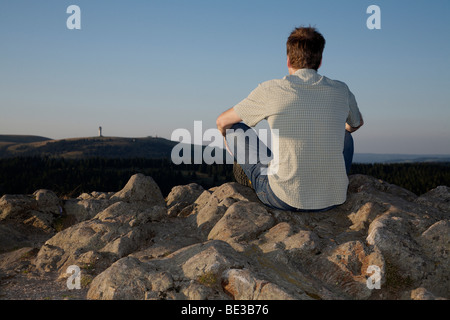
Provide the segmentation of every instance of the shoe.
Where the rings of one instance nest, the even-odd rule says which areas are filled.
[[[233,168],[233,172],[235,180],[240,184],[252,188],[252,186],[251,181],[250,181],[240,165],[235,161],[234,160]]]

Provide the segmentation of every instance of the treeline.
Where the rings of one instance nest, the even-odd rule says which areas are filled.
[[[101,191],[108,192],[121,190],[133,174],[140,173],[153,177],[165,197],[174,186],[187,184],[193,182],[200,184],[206,189],[220,185],[226,182],[234,181],[232,165],[209,165],[205,164],[177,165],[173,164],[170,159],[146,159],[142,158],[128,159],[95,158],[81,159],[70,159],[46,157],[19,157],[15,158],[0,159],[0,196],[4,194],[30,194],[39,189],[49,189],[55,191],[59,196],[76,197],[84,192]],[[420,195],[440,185],[450,186],[450,163],[403,163],[399,164],[353,164],[351,174],[363,174],[372,176],[402,187]]]
[[[372,176],[402,187],[413,192],[417,195],[421,195],[440,185],[450,186],[450,163],[446,162],[442,162],[430,163],[425,162],[421,163],[406,163],[384,164],[353,164],[351,170],[351,174],[363,174]]]
[[[133,174],[141,173],[152,177],[160,188],[165,197],[174,186],[195,182],[207,189],[233,180],[232,165],[208,165],[204,164],[194,165],[174,165],[170,159],[115,159],[103,158],[71,159],[44,157],[17,157],[19,158],[0,159],[0,196],[4,194],[30,194],[39,189],[50,189],[60,196],[75,197],[85,192],[99,191],[103,192],[118,191],[122,189]]]

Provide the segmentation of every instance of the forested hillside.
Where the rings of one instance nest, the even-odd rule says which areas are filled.
[[[205,188],[219,185],[225,182],[233,181],[232,165],[209,165],[205,164],[191,165],[175,165],[168,159],[146,159],[142,158],[128,159],[95,158],[79,159],[69,159],[46,157],[17,157],[19,158],[0,159],[0,196],[4,194],[29,194],[39,189],[51,189],[61,196],[77,196],[83,192],[102,191],[118,191],[125,185],[132,174],[142,173],[153,177],[160,187],[164,195],[168,194],[173,186],[187,184],[193,182],[199,183]],[[372,176],[403,187],[419,195],[424,193],[440,185],[450,186],[450,163],[406,163],[404,164],[353,164],[351,174],[359,173]]]
[[[440,185],[450,186],[450,162],[424,163],[407,163],[385,164],[353,164],[351,172],[353,174],[359,173],[372,176],[386,181],[390,183],[395,184],[409,190],[418,195],[423,194],[432,189]]]
[[[0,196],[4,194],[29,194],[39,189],[49,189],[55,192],[60,196],[77,196],[83,192],[102,191],[117,191],[122,189],[131,176],[136,173],[140,173],[150,176],[156,181],[164,195],[168,194],[173,186],[196,182],[207,188],[232,180],[232,165],[175,165],[168,159],[146,159],[142,158],[128,159],[95,158],[83,159],[70,159],[43,157],[22,157],[20,158],[0,159]]]

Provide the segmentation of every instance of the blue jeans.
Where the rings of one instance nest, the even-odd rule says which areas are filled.
[[[268,156],[270,156],[270,151],[257,136],[255,132],[249,127],[243,123],[238,123],[231,127],[232,131],[227,133],[226,138],[228,146],[233,146],[233,150],[230,150],[251,182],[256,193],[261,202],[270,207],[276,209],[299,212],[304,211],[313,211],[320,212],[332,209],[336,206],[315,210],[306,210],[295,208],[287,204],[276,196],[269,185],[268,176],[260,173],[269,166],[259,160],[259,152],[261,148],[266,148],[262,150],[268,150]],[[345,131],[344,149],[343,152],[347,174],[349,174],[352,162],[354,150],[354,143],[351,134],[347,131]],[[245,162],[237,157],[238,152],[237,148],[242,148],[242,144],[238,141],[245,141],[244,145],[245,149]],[[250,162],[249,159],[257,159],[256,165],[254,161]],[[244,150],[238,150],[241,152]],[[248,139],[245,138],[247,135]]]

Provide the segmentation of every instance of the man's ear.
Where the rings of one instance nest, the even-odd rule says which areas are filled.
[[[321,59],[318,69],[321,67],[322,63],[322,59]]]
[[[287,58],[287,67],[290,68],[291,68],[291,65],[290,60],[288,55]]]

